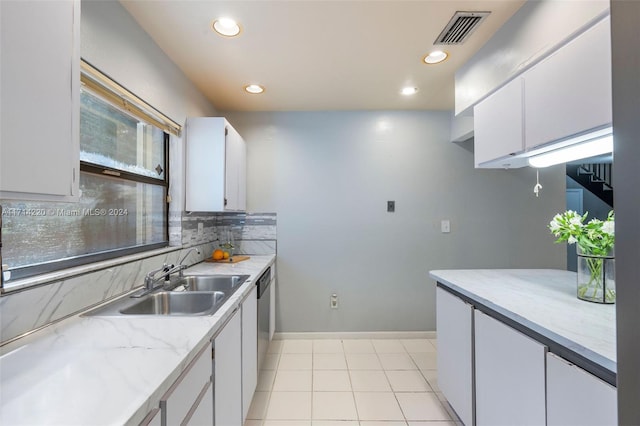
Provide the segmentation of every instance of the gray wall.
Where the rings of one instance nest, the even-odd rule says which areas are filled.
[[[640,228],[637,223],[640,216],[640,174],[638,170],[640,155],[640,144],[637,139],[640,132],[640,52],[637,41],[640,37],[640,1],[611,1],[612,34],[613,88],[614,167],[613,174],[615,189],[614,197],[616,210],[616,258],[617,318],[618,421],[622,425],[640,425],[640,406],[637,399],[640,394],[640,370],[637,365],[640,358],[640,333],[638,309],[640,305],[640,270],[638,266],[640,255]]]
[[[275,211],[278,216],[278,304],[277,330],[285,332],[304,331],[387,331],[435,330],[435,288],[428,276],[428,270],[444,268],[564,268],[566,262],[564,246],[554,244],[546,226],[555,213],[563,211],[565,203],[564,166],[544,170],[541,177],[544,187],[541,198],[536,199],[532,191],[535,181],[535,170],[475,170],[469,145],[449,143],[450,112],[341,112],[260,113],[230,113],[224,114],[248,142],[248,211]],[[440,220],[451,219],[451,234],[440,233]],[[338,293],[339,310],[330,310],[329,299],[332,292]],[[386,213],[386,200],[396,200],[396,213]]]

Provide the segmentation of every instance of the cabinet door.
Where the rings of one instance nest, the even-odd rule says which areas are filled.
[[[475,368],[476,422],[477,426],[520,425],[544,425],[546,420],[545,405],[545,361],[546,347],[502,323],[476,310],[475,315]]]
[[[197,401],[199,396],[207,382],[211,382],[212,365],[211,364],[211,346],[207,345],[190,364],[188,368],[184,371],[159,402],[162,409],[163,423],[169,425],[176,425],[182,422]]]
[[[465,425],[471,426],[473,422],[473,368],[472,333],[473,307],[438,286],[437,291],[437,325],[438,343],[437,358],[438,384],[448,401]]]
[[[214,380],[215,390],[215,425],[242,425],[242,372],[241,362],[242,358],[241,349],[241,316],[236,310],[232,317],[215,339],[215,376]]]
[[[552,353],[547,353],[547,425],[552,426],[594,426],[617,425],[617,392],[616,388]]]
[[[205,385],[211,381],[212,368],[211,353],[211,345],[206,345],[186,370],[180,376],[161,400],[160,405],[162,409],[163,419],[163,424],[170,425],[176,425],[181,424],[197,401]]]
[[[276,312],[276,279],[274,274],[270,284],[269,290],[270,292],[270,302],[269,309],[270,307],[269,318],[269,342],[273,341],[274,332],[275,334]],[[272,274],[273,274],[274,269],[272,266]]]
[[[213,426],[213,414],[213,387],[210,382],[205,391],[204,389],[198,404],[194,408],[190,418],[182,424],[184,425],[197,426]]]
[[[203,212],[242,211],[246,210],[246,150],[244,141],[235,129],[222,117],[197,117],[187,119],[186,140],[186,210]]]
[[[251,402],[257,385],[257,320],[257,286],[254,286],[242,305],[242,399],[243,423],[246,420]]]
[[[476,167],[483,167],[483,163],[506,157],[524,151],[523,118],[522,104],[523,96],[523,87],[521,78],[516,78],[478,104],[474,108],[474,154]],[[489,167],[504,167],[499,164]]]
[[[162,426],[162,417],[160,408],[156,408],[150,412],[140,424],[140,426]]]
[[[595,25],[525,73],[525,117],[526,129],[525,134],[526,148],[531,149],[549,142],[564,138],[593,129],[609,125],[612,121],[612,109],[610,19],[606,18]]]
[[[225,195],[226,199],[225,210],[238,211],[242,211],[246,209],[246,153],[245,142],[236,130],[232,126],[227,123],[227,134],[225,144],[226,148],[225,169]]]
[[[224,211],[225,183],[225,119],[218,117],[199,117],[187,119],[186,138],[186,177],[185,181],[186,201],[186,211]]]
[[[64,201],[77,201],[79,172],[79,111],[80,57],[79,48],[80,0],[75,0],[37,2],[27,1],[0,1],[0,73],[1,77],[0,98],[0,198],[17,198]]]

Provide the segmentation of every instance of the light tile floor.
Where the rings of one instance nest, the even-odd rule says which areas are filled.
[[[428,339],[384,340],[350,339],[334,340],[273,340],[259,378],[258,385],[245,426],[455,426],[457,419],[446,402],[437,385],[436,355],[436,341]]]

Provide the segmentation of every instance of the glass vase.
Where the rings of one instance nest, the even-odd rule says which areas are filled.
[[[615,281],[615,259],[613,249],[605,256],[596,255],[585,252],[578,245],[577,250],[577,296],[579,299],[598,303],[609,304],[615,303],[616,296]]]

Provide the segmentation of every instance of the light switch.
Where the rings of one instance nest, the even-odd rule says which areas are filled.
[[[441,232],[444,233],[450,233],[450,220],[446,219],[441,221]]]

